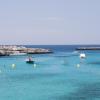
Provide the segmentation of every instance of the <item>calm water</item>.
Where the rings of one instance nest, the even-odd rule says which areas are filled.
[[[25,60],[27,56],[19,56],[1,57],[0,60],[0,100],[100,100],[100,51],[85,51],[87,58],[82,60],[78,57],[80,52],[75,51],[75,48],[79,46],[29,46],[32,47],[39,47],[50,48],[54,50],[54,54],[40,54],[42,55],[37,54],[31,55],[34,57],[36,66],[30,64],[26,64],[24,60]],[[14,68],[12,68],[12,64],[14,64],[17,66]],[[81,66],[77,66],[78,63]]]

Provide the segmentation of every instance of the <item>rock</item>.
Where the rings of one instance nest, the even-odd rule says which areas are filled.
[[[13,45],[15,46],[9,46],[11,45],[7,46],[9,45],[5,46],[0,46],[0,56],[7,56],[13,54],[17,52],[21,53],[34,54],[40,54],[53,53],[52,50],[48,49],[38,48],[28,48],[21,46],[17,46]]]

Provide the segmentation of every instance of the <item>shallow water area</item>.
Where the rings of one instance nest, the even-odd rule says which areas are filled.
[[[24,60],[28,57],[26,56],[11,56],[1,57],[0,60],[0,96],[1,100],[50,100],[99,100],[100,98],[100,71],[99,73],[100,67],[100,52],[92,52],[86,51],[86,58],[84,59],[80,59],[79,56],[80,52],[77,52],[72,49],[76,47],[75,46],[71,47],[65,46],[63,48],[57,47],[52,47],[56,51],[52,54],[45,54],[41,55],[39,54],[35,55],[31,55],[34,57],[35,61],[35,67],[34,64],[27,64]],[[54,48],[59,48],[57,49]]]

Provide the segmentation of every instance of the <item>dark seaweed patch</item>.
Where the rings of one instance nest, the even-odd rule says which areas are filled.
[[[94,100],[96,98],[100,98],[100,83],[96,83],[92,84],[86,84],[77,89],[77,91],[75,92],[69,93],[71,94],[61,96],[56,99],[59,100]]]
[[[100,61],[95,61],[97,62],[89,62],[88,64],[100,65]]]

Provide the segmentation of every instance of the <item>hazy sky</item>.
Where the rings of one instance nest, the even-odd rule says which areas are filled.
[[[0,44],[100,44],[100,0],[0,0]]]

